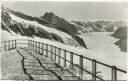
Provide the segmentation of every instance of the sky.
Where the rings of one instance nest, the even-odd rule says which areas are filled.
[[[92,19],[95,20],[99,19],[103,20],[101,19],[108,20],[121,20],[128,19],[128,2],[89,2],[81,1],[77,2],[73,1],[75,2],[67,1],[6,1],[2,2],[2,6],[3,4],[4,6],[13,10],[21,12],[31,16],[38,17],[42,16],[47,12],[52,12],[58,16],[64,18],[72,20],[79,20],[84,21]]]

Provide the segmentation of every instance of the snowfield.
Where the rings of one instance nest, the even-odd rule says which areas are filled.
[[[113,33],[105,32],[92,32],[94,33],[89,33],[85,35],[82,35],[81,38],[83,38],[88,48],[86,56],[97,60],[98,61],[111,65],[117,66],[117,67],[126,71],[127,71],[127,56],[126,52],[121,52],[119,47],[114,44],[115,42],[119,40],[120,39],[113,38],[115,37],[109,36]],[[110,77],[111,75],[110,76],[111,69],[106,68],[102,66],[99,66],[101,71],[103,70],[106,74],[103,74],[107,76],[106,78],[108,78],[108,74]],[[124,78],[125,78],[125,80],[127,75],[122,73],[121,75],[121,73],[119,74],[118,75],[118,79],[122,79]],[[118,73],[120,72],[116,72]],[[104,68],[106,69],[103,69]]]
[[[119,47],[114,44],[115,42],[119,40],[120,39],[115,38],[111,36],[109,36],[113,33],[103,32],[92,32],[94,33],[89,33],[91,34],[81,36],[84,40],[88,48],[88,52],[87,53],[88,56],[93,58],[98,59],[98,60],[108,64],[115,65],[122,68],[122,69],[126,69],[127,68],[126,65],[127,57],[126,52],[121,52]]]

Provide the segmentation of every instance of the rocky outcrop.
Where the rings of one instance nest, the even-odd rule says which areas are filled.
[[[121,51],[127,52],[127,27],[119,27],[116,31],[116,32],[111,35],[114,37],[120,39],[119,41],[115,42],[116,45],[120,47]]]
[[[53,13],[45,13],[44,16],[40,17],[46,20],[51,23],[50,26],[51,27],[55,28],[66,33],[71,34],[78,34],[78,30],[79,31],[82,29],[80,27],[76,25],[71,23],[67,20],[64,19],[57,16]]]

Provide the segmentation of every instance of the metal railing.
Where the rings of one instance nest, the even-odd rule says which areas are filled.
[[[8,40],[10,41],[5,41],[1,42],[0,48],[2,49],[3,47],[5,51],[15,49],[17,45],[15,44],[17,44],[16,41],[17,40]]]
[[[66,49],[62,49],[58,47],[51,45],[40,42],[35,41],[31,40],[24,39],[20,40],[22,39],[16,39],[18,40],[13,40],[1,42],[1,48],[4,48],[5,51],[9,50],[14,49],[17,47],[27,46],[28,47],[33,50],[34,50],[39,53],[42,54],[43,54],[48,57],[50,58],[58,64],[63,67],[67,68],[69,65],[71,70],[72,69],[75,67],[79,68],[79,72],[78,73],[80,74],[74,76],[77,76],[82,79],[83,79],[84,75],[84,72],[89,73],[87,74],[91,75],[91,79],[94,81],[96,80],[100,80],[103,81],[104,79],[100,77],[97,73],[98,73],[97,70],[97,65],[101,65],[110,69],[111,69],[111,77],[110,77],[112,81],[116,81],[118,80],[117,77],[117,71],[121,72],[122,73],[126,74],[127,72],[123,70],[116,67],[117,66],[112,66],[98,61],[94,59],[89,58],[82,55],[77,54],[73,52],[65,50]],[[91,71],[88,70],[84,68],[84,65],[86,65],[84,61],[85,60],[87,60],[91,62],[92,67],[90,67],[91,69]],[[80,64],[75,64],[74,61],[75,61],[74,56],[78,58],[79,58],[79,62],[78,63]],[[63,63],[61,62],[62,60],[63,62]],[[25,41],[27,42],[24,42]]]

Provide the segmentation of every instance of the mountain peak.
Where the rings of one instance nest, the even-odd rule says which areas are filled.
[[[56,19],[54,18],[59,19],[59,17],[52,12],[46,12],[43,17],[42,15],[40,18],[42,18],[50,22],[52,22],[52,19]]]

